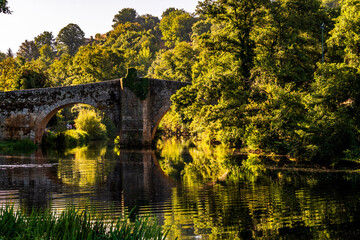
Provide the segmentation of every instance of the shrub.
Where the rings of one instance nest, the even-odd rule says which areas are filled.
[[[107,134],[106,130],[106,126],[101,122],[101,117],[97,114],[96,114],[95,110],[89,109],[81,109],[79,113],[77,118],[75,120],[76,129],[84,131],[89,135],[90,139],[106,139]]]

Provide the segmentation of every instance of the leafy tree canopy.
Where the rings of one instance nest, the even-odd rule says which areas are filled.
[[[85,41],[85,37],[84,39],[85,34],[77,24],[70,23],[65,27],[61,29],[56,39],[57,44],[60,51],[62,51],[71,55],[75,55],[80,46],[84,45]]]
[[[17,56],[19,56],[24,57],[26,61],[36,60],[39,56],[40,56],[38,47],[37,46],[34,41],[30,41],[26,40],[21,45],[18,52],[17,51]]]

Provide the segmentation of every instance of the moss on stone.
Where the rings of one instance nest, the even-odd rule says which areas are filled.
[[[121,79],[122,88],[125,87],[129,88],[140,100],[145,100],[147,96],[149,89],[149,82],[148,78],[141,78],[137,76],[137,72],[135,68],[129,68],[127,72],[127,76],[126,77]]]

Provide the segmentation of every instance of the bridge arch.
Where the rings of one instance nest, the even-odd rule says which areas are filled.
[[[50,106],[40,113],[37,118],[35,124],[35,135],[34,142],[38,144],[41,143],[43,135],[44,135],[46,126],[47,126],[52,117],[54,117],[58,111],[67,107],[76,105],[77,104],[84,104],[89,105],[101,111],[113,121],[113,119],[111,119],[111,114],[110,112],[101,110],[98,105],[94,99],[86,99],[82,101],[74,101],[71,99],[66,99],[66,100],[59,102],[58,102],[52,106]]]

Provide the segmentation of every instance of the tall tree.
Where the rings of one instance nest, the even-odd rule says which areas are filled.
[[[58,48],[68,53],[73,56],[74,55],[75,55],[78,50],[80,46],[84,45],[85,41],[85,34],[77,24],[70,23],[65,27],[61,29],[56,39],[57,45]]]
[[[49,46],[53,48],[54,46],[55,40],[53,35],[52,32],[44,31],[44,32],[40,34],[36,37],[35,38],[35,44],[38,46],[39,50],[42,46],[47,44]]]
[[[123,24],[127,22],[129,22],[133,23],[137,22],[138,13],[137,13],[135,9],[131,8],[124,8],[115,15],[113,20],[114,24],[112,25],[114,29],[119,24]]]
[[[155,16],[153,16],[149,14],[144,14],[146,15],[142,15],[137,18],[137,22],[142,26],[143,26],[145,30],[150,30],[150,29],[154,30],[158,25],[160,22],[159,18]]]
[[[269,9],[265,12],[266,16],[259,21],[253,29],[250,35],[251,40],[255,42],[254,55],[254,68],[252,71],[252,77],[258,82],[266,83],[270,81],[276,82],[282,86],[289,83],[293,84],[296,87],[306,87],[312,81],[317,62],[321,61],[321,33],[320,25],[323,23],[329,27],[332,21],[318,0],[279,0],[271,3]]]
[[[40,56],[38,47],[37,46],[34,41],[30,41],[26,40],[21,45],[18,52],[17,51],[17,56],[19,56],[24,57],[26,61],[36,60],[39,56]]]
[[[203,35],[203,42],[208,49],[214,51],[220,51],[234,53],[239,60],[240,67],[242,76],[246,78],[250,77],[250,72],[253,66],[254,49],[255,45],[254,41],[249,37],[252,30],[257,24],[261,16],[262,12],[261,10],[265,4],[269,2],[268,0],[241,1],[225,0],[206,0],[199,3],[197,11],[204,16],[210,18],[218,25],[218,30],[213,34],[207,34]]]
[[[14,55],[11,49],[9,48],[6,53],[6,56],[11,58],[15,56]]]

